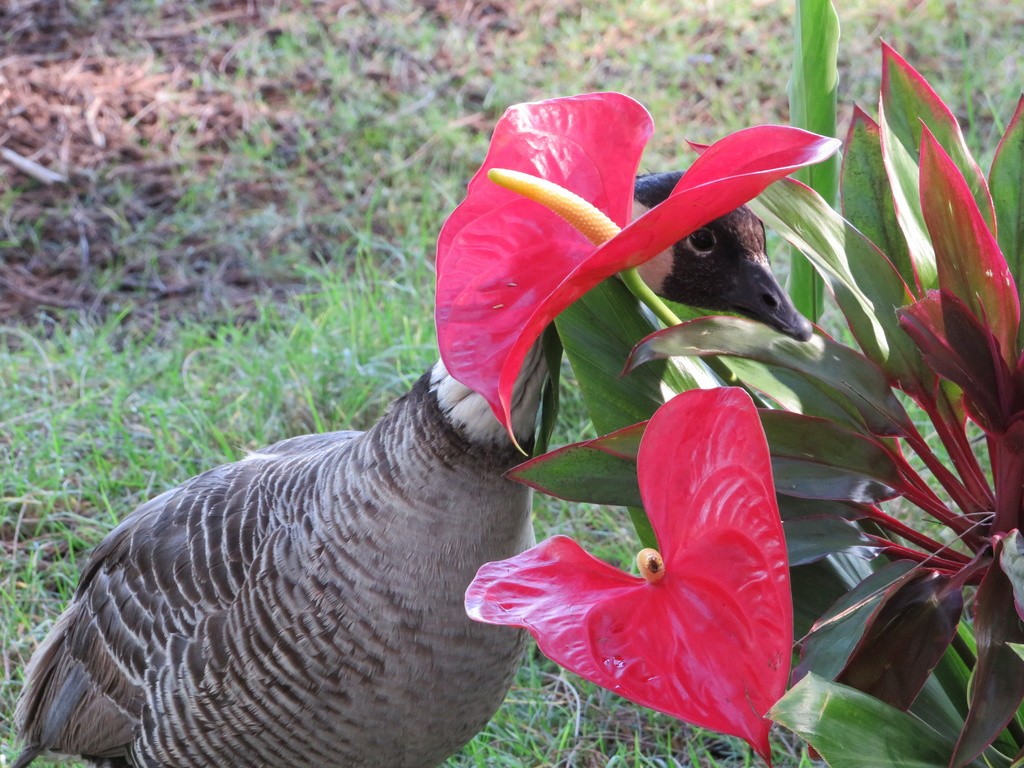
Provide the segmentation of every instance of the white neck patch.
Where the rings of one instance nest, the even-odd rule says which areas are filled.
[[[490,406],[484,398],[451,376],[442,361],[438,361],[431,370],[430,389],[435,392],[439,406],[450,422],[472,441],[482,443],[503,443],[510,440],[506,431],[494,415]],[[539,342],[533,346],[525,359],[513,392],[512,427],[520,443],[527,440],[533,432],[546,370]]]
[[[505,431],[493,414],[489,405],[485,399],[452,377],[441,360],[434,365],[431,374],[431,390],[435,392],[439,406],[449,421],[474,442],[495,442],[505,436]]]

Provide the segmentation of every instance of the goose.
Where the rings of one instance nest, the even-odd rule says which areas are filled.
[[[482,563],[514,556],[534,543],[530,490],[502,476],[523,458],[482,397],[461,384],[438,362],[366,432],[345,431],[292,437],[203,473],[148,501],[118,524],[89,557],[72,600],[31,658],[13,720],[23,749],[13,768],[24,768],[42,753],[79,756],[91,765],[111,768],[173,766],[320,766],[428,768],[454,753],[483,728],[507,694],[524,648],[525,632],[470,621],[462,608],[464,591]],[[701,306],[739,310],[799,339],[811,330],[766,268],[763,225],[744,207],[690,235],[644,269],[653,290]],[[511,426],[521,446],[530,443],[547,366],[536,344],[516,382]],[[637,208],[640,212],[668,194],[679,174],[653,174],[637,181]]]
[[[767,254],[764,224],[749,207],[744,205],[700,228],[673,247],[641,265],[638,269],[640,276],[655,293],[680,303],[708,310],[733,312],[761,322],[800,341],[809,341],[813,331],[811,323],[796,310],[790,298],[772,274]],[[682,176],[682,171],[647,174],[637,177],[634,192],[633,219],[637,218],[667,198]]]

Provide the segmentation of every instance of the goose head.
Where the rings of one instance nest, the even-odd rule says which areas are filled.
[[[734,312],[761,322],[799,341],[807,341],[812,335],[812,324],[797,311],[788,295],[771,273],[766,252],[764,224],[747,206],[741,207],[705,225],[638,268],[641,278],[658,294],[677,302],[709,310]],[[636,180],[633,216],[637,217],[667,198],[681,176],[681,172],[640,175]]]

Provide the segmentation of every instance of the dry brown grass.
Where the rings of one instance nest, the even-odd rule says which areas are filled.
[[[459,61],[443,48],[429,58],[390,43],[366,20],[387,13],[390,23],[457,25],[477,53],[488,58],[494,36],[514,36],[522,30],[515,14],[529,13],[542,21],[569,7],[563,3],[468,2],[431,0],[401,9],[390,3],[323,0],[293,12],[284,4],[267,5],[243,0],[161,4],[156,15],[127,0],[104,4],[102,15],[69,0],[17,0],[0,12],[0,189],[10,189],[0,213],[0,320],[38,318],[40,310],[71,310],[100,316],[129,302],[142,306],[135,316],[202,312],[212,306],[242,307],[271,290],[283,296],[303,283],[292,276],[262,275],[239,250],[259,251],[251,260],[265,259],[292,233],[280,225],[259,242],[227,246],[201,233],[180,234],[176,225],[139,226],[146,220],[168,216],[191,187],[221,172],[236,138],[253,132],[279,156],[298,155],[299,131],[316,134],[322,126],[291,109],[295,98],[331,100],[334,84],[313,63],[282,77],[238,74],[237,58],[241,49],[311,24],[329,24],[349,13],[362,19],[343,42],[369,88],[397,94],[431,93],[427,80],[460,81]],[[290,204],[290,193],[277,179],[233,178],[226,188],[234,214]],[[329,213],[338,207],[335,191],[322,184],[313,189],[313,208]],[[487,132],[491,122],[480,113],[469,113],[460,125]],[[323,253],[331,235],[314,236],[307,249]],[[141,242],[130,235],[134,228],[147,234]]]
[[[255,112],[266,112],[268,106],[204,83],[203,72],[227,65],[229,45],[209,46],[208,29],[229,24],[239,29],[258,28],[263,20],[253,4],[223,1],[193,13],[190,4],[168,5],[159,25],[139,30],[129,2],[108,4],[107,13],[90,20],[72,4],[58,0],[30,0],[10,5],[0,16],[6,44],[0,62],[0,147],[26,162],[18,165],[0,162],[0,187],[20,187],[2,223],[8,233],[29,225],[37,230],[39,247],[6,247],[0,281],[0,317],[30,317],[38,308],[95,309],[98,302],[115,303],[121,294],[148,294],[157,299],[191,294],[199,287],[186,279],[175,279],[173,248],[164,257],[163,279],[152,279],[148,255],[134,261],[116,243],[115,232],[148,217],[170,211],[193,176],[207,172],[221,160],[230,140],[249,125]],[[120,263],[120,284],[103,292],[83,276]],[[225,274],[220,282],[238,287],[243,295],[252,291],[245,277]],[[111,188],[130,187],[129,199],[110,206]],[[61,175],[62,181],[44,184],[47,172]],[[131,56],[124,52],[129,44],[137,49]],[[184,140],[188,151],[178,151]]]
[[[636,5],[602,17],[582,3],[563,0],[317,0],[307,4],[220,0],[147,6],[130,0],[12,0],[0,10],[0,321],[59,318],[81,312],[98,318],[133,305],[136,320],[212,313],[227,308],[243,317],[257,311],[259,297],[283,297],[306,283],[295,266],[348,252],[346,228],[409,171],[420,184],[454,132],[465,156],[477,152],[500,110],[511,101],[587,89],[618,88],[634,93],[652,107],[659,125],[648,163],[676,162],[682,136],[707,141],[738,125],[787,119],[789,5],[756,0],[737,13],[731,4]],[[1024,33],[1024,10],[991,0],[968,5],[924,0],[917,2],[843,3],[841,55],[843,115],[856,100],[871,109],[878,86],[877,37],[887,38],[943,89],[979,146],[991,146],[998,121],[1009,116],[1005,95],[1023,75],[1014,42]],[[258,57],[274,55],[277,40],[313,38],[309,61],[283,68]],[[386,241],[400,239],[403,211],[374,212],[373,231]],[[440,112],[443,130],[415,125],[418,113]],[[411,150],[388,148],[383,135],[410,133]],[[473,164],[458,156],[450,163],[462,182]],[[188,200],[198,188],[216,200],[209,205]],[[356,116],[339,131],[337,114],[347,109]],[[333,64],[315,45],[335,47]],[[276,220],[252,226],[251,219],[269,215]],[[246,151],[266,156],[239,162]]]

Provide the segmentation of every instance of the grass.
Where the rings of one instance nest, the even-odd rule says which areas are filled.
[[[0,724],[9,722],[25,662],[70,595],[87,552],[135,505],[205,468],[282,437],[313,430],[366,426],[435,359],[431,319],[433,238],[482,156],[492,124],[510,102],[595,89],[624,90],[648,105],[659,128],[643,164],[653,170],[684,164],[683,137],[705,142],[747,124],[785,121],[789,10],[784,4],[730,0],[688,8],[672,3],[456,2],[295,3],[272,14],[208,21],[234,4],[107,4],[39,2],[42,11],[70,13],[76,35],[96,37],[111,58],[164,72],[176,61],[202,61],[188,70],[186,86],[166,89],[151,125],[141,118],[117,151],[52,191],[0,168],[0,275],[34,283],[0,283],[0,307],[14,295],[0,333]],[[450,765],[745,766],[754,760],[743,746],[634,707],[563,672],[533,652],[497,718]],[[842,4],[843,104],[872,105],[878,86],[877,37],[884,37],[921,69],[959,111],[972,146],[991,152],[1024,82],[1016,53],[1024,12],[992,0],[957,7],[937,2],[885,5],[860,0]],[[538,500],[537,533],[568,532],[605,557],[625,559],[632,545],[624,515]],[[558,441],[579,439],[586,421],[569,376]],[[776,740],[777,765],[804,766],[810,761],[786,739]],[[10,732],[0,728],[0,765],[17,753]],[[175,31],[173,37],[127,35],[121,28]],[[26,299],[56,284],[65,292]]]

